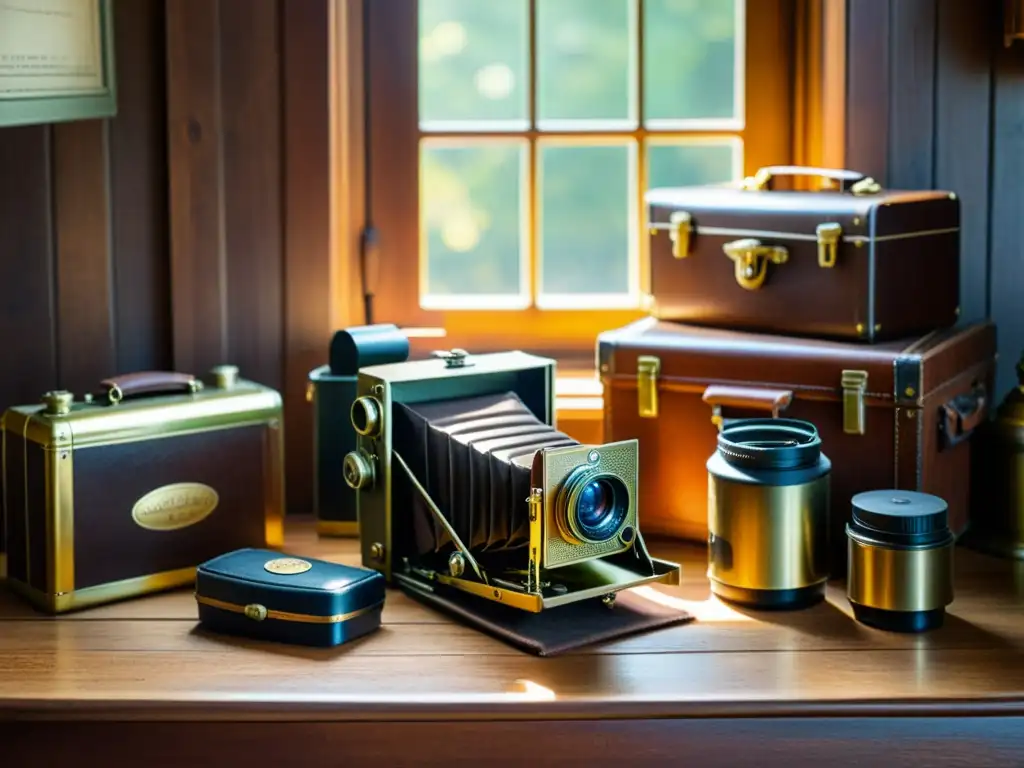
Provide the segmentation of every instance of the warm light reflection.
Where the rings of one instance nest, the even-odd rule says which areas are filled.
[[[556,700],[555,692],[551,689],[529,680],[521,679],[513,682],[513,691],[509,692],[509,696],[517,700],[540,701],[552,701]]]
[[[438,327],[406,327],[399,330],[408,338],[444,338],[447,334],[446,329]]]
[[[748,622],[754,620],[749,617],[737,611],[713,595],[703,600],[689,600],[666,594],[649,586],[642,586],[631,589],[633,593],[650,601],[666,607],[682,610],[690,614],[699,622]]]

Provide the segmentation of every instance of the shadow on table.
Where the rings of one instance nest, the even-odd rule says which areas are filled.
[[[331,661],[372,642],[377,635],[391,631],[383,624],[378,630],[335,647],[326,648],[289,644],[266,640],[259,640],[239,635],[232,635],[211,631],[198,624],[189,631],[191,635],[223,647],[242,648],[270,653],[275,655],[293,658],[300,658],[318,661]]]

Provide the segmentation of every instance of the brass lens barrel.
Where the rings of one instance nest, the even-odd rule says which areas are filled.
[[[713,593],[724,599],[753,607],[796,608],[821,600],[828,577],[828,518],[831,464],[822,452],[816,429],[810,423],[786,419],[744,419],[725,424],[720,434],[718,451],[707,462],[709,477],[709,577]]]
[[[846,527],[848,552],[847,595],[857,619],[865,624],[889,631],[918,632],[938,627],[943,623],[945,608],[953,599],[953,562],[954,538],[948,526],[947,504],[941,499],[928,494],[896,490],[862,492],[853,498],[851,518]]]

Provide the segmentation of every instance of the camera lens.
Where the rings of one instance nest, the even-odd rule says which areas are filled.
[[[595,475],[593,471],[581,467],[567,479],[559,495],[560,519],[563,536],[578,543],[604,543],[618,535],[627,518],[630,502],[628,490],[621,479],[613,475]]]

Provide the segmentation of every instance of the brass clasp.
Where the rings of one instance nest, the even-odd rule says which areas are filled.
[[[868,372],[861,370],[843,370],[841,376],[841,384],[843,400],[843,430],[845,434],[865,435],[865,410],[864,397],[868,376]]]
[[[672,254],[675,259],[684,259],[689,255],[691,235],[693,231],[692,218],[690,214],[684,211],[672,212],[669,221],[670,225],[669,236],[672,243]]]
[[[840,224],[832,222],[819,224],[816,229],[818,248],[818,260],[820,268],[833,268],[836,262],[838,250],[838,244],[842,236],[842,228]]]
[[[638,415],[642,418],[658,418],[658,403],[657,380],[660,373],[660,360],[657,356],[638,356],[637,368]]]
[[[766,280],[767,266],[769,262],[779,265],[788,262],[788,251],[785,247],[765,245],[755,239],[743,239],[723,244],[723,251],[735,264],[735,277],[738,284],[746,290],[758,290]]]

